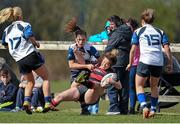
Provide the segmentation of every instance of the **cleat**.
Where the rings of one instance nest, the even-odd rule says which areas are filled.
[[[28,115],[32,114],[30,103],[28,101],[24,101],[23,106],[23,107],[27,114],[30,114]]]
[[[41,106],[37,107],[34,111],[34,112],[39,113],[43,112],[43,108]]]
[[[154,111],[150,111],[148,115],[148,118],[154,118],[155,114],[155,112]]]
[[[81,115],[91,115],[91,114],[88,110],[86,111],[82,110],[80,114]]]
[[[89,72],[87,71],[81,71],[78,75],[75,81],[76,82],[82,84],[86,84],[87,82],[87,80],[89,76]]]
[[[149,109],[146,107],[144,108],[143,109],[143,119],[149,118],[148,117],[149,113]]]
[[[59,109],[58,109],[51,104],[50,103],[46,103],[44,108],[42,112],[45,113],[46,113],[51,110],[52,111],[59,111]]]

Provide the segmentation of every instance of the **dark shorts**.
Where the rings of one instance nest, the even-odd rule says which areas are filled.
[[[156,77],[160,77],[161,75],[162,70],[162,66],[158,66],[148,65],[141,62],[138,64],[137,71],[136,73],[140,76],[144,77],[148,77],[151,76]]]
[[[85,102],[85,98],[84,100],[85,94],[89,88],[88,87],[84,85],[81,85],[78,87],[77,88],[80,94],[79,100],[77,101],[81,102]],[[93,105],[97,103],[98,103],[99,99],[94,103],[90,104],[87,105]]]
[[[39,52],[33,52],[24,58],[18,61],[17,61],[19,69],[21,74],[25,74],[29,73],[33,70],[35,70],[42,66],[45,62],[43,57],[42,56]]]
[[[86,91],[87,93],[88,87],[87,86],[81,85],[77,87],[78,90],[80,94],[79,100],[77,101],[82,102],[86,101],[84,99],[84,98]]]

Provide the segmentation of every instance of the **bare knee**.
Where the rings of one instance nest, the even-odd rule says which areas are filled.
[[[98,98],[99,100],[100,95],[98,91],[94,89],[89,89],[85,94],[84,98],[85,102],[85,103],[89,104],[93,104],[93,103],[97,102]]]

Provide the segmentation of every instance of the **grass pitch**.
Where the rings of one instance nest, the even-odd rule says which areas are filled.
[[[97,115],[87,116],[83,116],[79,115],[80,111],[79,103],[73,102],[64,102],[57,107],[61,110],[57,112],[50,112],[45,114],[41,113],[33,113],[33,115],[28,115],[24,112],[13,113],[11,112],[0,112],[0,122],[3,123],[125,123],[123,122],[129,123],[127,122],[134,123],[138,122],[141,123],[180,123],[180,104],[177,105],[167,109],[162,109],[161,112],[156,115],[155,118],[151,119],[142,119],[142,115],[138,114],[134,115],[124,115],[108,116],[104,114],[107,112],[108,105],[108,101],[101,100],[100,103],[100,107],[99,114]],[[63,82],[56,81],[52,83],[52,90],[53,92],[57,92],[62,91],[68,88],[70,84],[67,82],[61,81]],[[180,87],[177,88],[180,89]]]

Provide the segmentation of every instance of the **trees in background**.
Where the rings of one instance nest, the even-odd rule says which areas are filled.
[[[140,15],[142,11],[146,8],[152,8],[156,10],[156,18],[155,25],[162,28],[169,35],[171,42],[180,42],[180,36],[179,38],[180,30],[180,0],[137,0],[139,1],[131,0],[125,0],[127,1],[121,0],[0,0],[0,9],[10,6],[18,6],[22,7],[24,14],[24,19],[32,24],[33,30],[38,40],[73,40],[72,35],[64,32],[64,27],[66,22],[74,16],[78,17],[78,25],[87,31],[89,35],[101,32],[103,30],[106,19],[110,16],[114,14],[118,15],[123,18],[127,18],[131,17],[140,20]],[[0,26],[0,36],[2,35],[2,31],[7,23]]]

